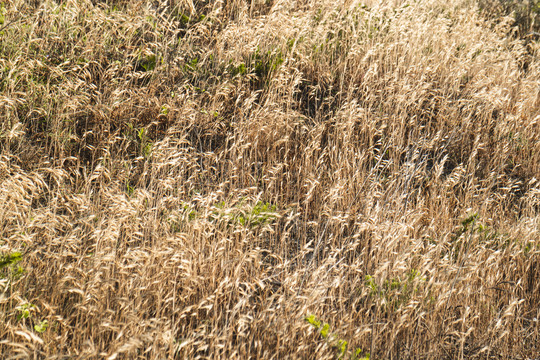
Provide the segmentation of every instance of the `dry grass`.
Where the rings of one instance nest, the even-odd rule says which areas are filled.
[[[23,260],[0,269],[0,351],[2,358],[215,359],[326,359],[347,358],[395,359],[532,358],[540,354],[540,65],[537,41],[513,37],[512,20],[481,16],[474,2],[430,0],[368,3],[353,1],[168,1],[112,1],[68,0],[61,2],[12,0],[4,4],[0,40],[0,252],[5,259],[19,251]]]

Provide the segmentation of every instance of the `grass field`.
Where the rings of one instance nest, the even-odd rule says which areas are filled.
[[[532,359],[540,355],[540,49],[533,16],[522,21],[499,6],[470,0],[318,1],[299,0],[43,1],[11,0],[0,5],[0,359]]]

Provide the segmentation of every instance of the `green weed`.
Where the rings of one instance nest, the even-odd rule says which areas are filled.
[[[0,279],[7,278],[14,280],[21,278],[26,272],[24,268],[18,265],[17,265],[22,259],[22,254],[19,252],[13,252],[0,257]]]
[[[370,296],[382,299],[385,310],[396,310],[409,301],[420,289],[422,285],[426,280],[417,269],[411,269],[403,279],[395,278],[384,280],[383,285],[378,285],[374,277],[369,275],[366,276],[365,280],[365,284],[370,290]]]
[[[0,6],[0,25],[3,25],[5,21],[5,15],[7,12],[6,7],[5,9],[4,3],[1,3]]]
[[[259,47],[257,47],[256,51],[248,57],[247,61],[236,63],[232,60],[229,60],[229,64],[226,68],[226,72],[230,74],[232,77],[249,75],[254,73],[255,77],[251,79],[251,84],[258,88],[268,85],[270,79],[276,71],[284,62],[283,53],[279,50],[269,50],[265,52],[261,51]]]
[[[126,194],[130,197],[134,194],[135,189],[130,183],[126,183],[126,187],[125,190]]]
[[[154,70],[156,67],[158,63],[158,59],[156,55],[154,54],[150,54],[152,55],[143,56],[139,58],[138,64],[145,72],[149,72]]]
[[[327,341],[330,346],[336,350],[336,355],[337,359],[364,360],[370,360],[370,354],[365,352],[361,348],[357,348],[352,351],[348,351],[348,342],[340,337],[338,334],[331,332],[329,324],[322,321],[318,319],[315,315],[312,314],[305,317],[304,320],[314,327],[319,333],[323,339]]]
[[[225,209],[225,203],[223,202],[214,205],[216,209],[210,217],[210,221],[223,221],[228,225],[239,225],[250,228],[257,228],[272,224],[278,217],[276,206],[266,202],[266,203],[260,201],[251,207],[247,207],[242,204],[242,202],[238,205],[230,209]]]
[[[146,159],[148,159],[152,153],[153,143],[148,135],[148,131],[144,128],[136,129],[132,123],[127,123],[128,131],[124,132],[123,134],[126,139],[134,144],[134,146],[138,149],[136,155],[144,157]],[[163,113],[163,106],[161,110]]]
[[[184,71],[187,72],[196,72],[198,69],[199,59],[196,57],[194,57],[188,62],[184,65]]]
[[[238,75],[246,75],[248,71],[244,63],[239,63],[238,65],[234,65],[231,60],[227,70],[233,77],[236,77]]]
[[[34,329],[39,333],[41,333],[45,332],[48,328],[49,324],[47,320],[43,320],[36,324],[34,325]]]
[[[265,53],[261,52],[258,47],[256,51],[252,57],[253,71],[257,75],[258,79],[262,81],[267,80],[270,75],[274,73],[277,69],[284,61],[283,55],[281,51],[270,51],[270,50]]]
[[[22,260],[22,254],[19,252],[15,252],[5,255],[3,255],[0,259],[0,269],[2,269],[5,267],[11,266],[16,264],[17,263]]]
[[[36,307],[34,304],[30,303],[25,303],[16,308],[18,312],[17,319],[20,320],[25,319],[29,319],[32,315],[33,312]]]

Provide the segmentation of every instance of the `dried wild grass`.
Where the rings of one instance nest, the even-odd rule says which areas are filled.
[[[0,269],[0,352],[4,358],[149,358],[310,358],[419,358],[533,358],[539,352],[540,256],[540,65],[537,41],[517,38],[510,19],[485,19],[473,2],[428,0],[416,2],[298,1],[52,1],[28,2],[16,0],[4,4],[0,40],[0,204],[0,251],[4,260],[19,251],[23,260]]]

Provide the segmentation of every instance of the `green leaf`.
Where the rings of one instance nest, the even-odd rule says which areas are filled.
[[[38,324],[34,325],[34,329],[39,333],[42,333],[46,331],[49,325],[47,320],[43,320]]]
[[[141,141],[142,141],[145,134],[145,130],[146,129],[142,128],[138,131],[138,136]]]
[[[318,329],[321,325],[321,323],[313,314],[306,317],[305,320],[316,328]]]
[[[347,349],[347,345],[348,345],[347,341],[343,340],[338,340],[338,350],[340,355],[346,354],[345,353]]]
[[[320,331],[321,336],[323,336],[323,338],[327,338],[328,336],[330,331],[330,327],[328,323],[324,323],[321,330]]]
[[[30,318],[31,314],[30,310],[36,307],[34,306],[36,305],[29,303],[25,303],[17,308],[17,309],[19,312],[20,313],[16,316],[18,320]]]

